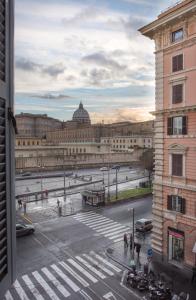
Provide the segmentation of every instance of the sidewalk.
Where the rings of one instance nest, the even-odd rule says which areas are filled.
[[[196,283],[191,284],[191,278],[192,274],[182,269],[171,264],[165,263],[160,262],[152,258],[152,262],[150,264],[150,269],[152,269],[156,275],[159,274],[162,278],[164,280],[170,283],[173,288],[173,291],[178,294],[183,291],[189,293],[190,297],[189,300],[196,300]],[[122,242],[115,243],[108,246],[106,250],[107,256],[113,260],[117,262],[126,268],[130,268],[131,264],[132,256],[129,247],[127,248],[124,247],[123,236],[122,238]],[[134,255],[135,259],[135,262],[137,269],[142,270],[144,265],[147,261],[147,251],[150,247],[149,241],[147,242],[144,240],[140,242],[142,246],[139,260],[137,259],[137,255],[136,251]]]

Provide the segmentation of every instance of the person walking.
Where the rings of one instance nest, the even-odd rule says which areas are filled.
[[[128,247],[128,240],[126,232],[124,235],[124,246],[127,247]]]
[[[59,207],[60,203],[59,199],[57,197],[57,207]]]
[[[191,282],[193,285],[194,281],[196,281],[196,267],[195,265],[192,269],[192,277]]]
[[[141,245],[142,244],[138,243],[136,245],[136,251],[138,259],[139,260],[140,253],[141,247]]]

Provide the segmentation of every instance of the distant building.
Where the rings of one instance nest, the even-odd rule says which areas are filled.
[[[153,226],[152,245],[154,252],[162,256],[162,258],[177,266],[184,267],[193,267],[195,264],[195,255],[192,251],[196,241],[196,0],[185,0],[168,9],[164,12],[160,14],[156,20],[142,28],[140,30],[143,35],[155,40],[156,50],[155,54],[156,58],[156,84],[155,139],[155,171],[153,209]]]
[[[18,132],[18,136],[21,136],[26,137],[24,136],[33,137],[45,137],[47,132],[54,129],[61,129],[63,124],[61,121],[47,116],[47,114],[36,114],[24,113],[20,113],[15,116],[16,118]]]
[[[150,135],[140,135],[124,136],[104,137],[101,138],[101,143],[105,144],[110,145],[111,149],[111,151],[116,152],[130,152],[133,148],[137,147],[142,148],[153,148],[153,136],[152,134]]]

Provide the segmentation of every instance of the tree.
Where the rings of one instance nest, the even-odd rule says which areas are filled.
[[[144,150],[141,156],[140,157],[140,161],[144,169],[148,171],[149,183],[151,187],[152,181],[152,176],[154,168],[154,149],[151,148],[149,149]]]

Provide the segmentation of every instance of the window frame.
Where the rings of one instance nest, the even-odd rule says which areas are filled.
[[[184,84],[182,83],[175,83],[177,84],[173,84],[172,87],[172,104],[179,104],[184,102]],[[177,94],[180,92],[178,91],[179,92],[175,91],[175,89],[180,86],[181,86],[182,90],[181,91],[181,99],[177,99],[179,98],[175,95]],[[176,92],[176,94],[174,93]]]
[[[171,41],[172,43],[176,43],[183,40],[184,38],[184,31],[183,27],[179,29],[171,32]],[[182,37],[175,39],[175,34],[180,33],[178,32],[182,32]]]
[[[171,65],[172,73],[176,73],[184,70],[184,53],[179,53],[172,56],[172,58],[171,63],[172,61]],[[178,57],[181,56],[182,58],[182,69],[180,69],[174,70],[174,59]],[[178,61],[177,66],[179,63]]]
[[[167,134],[168,136],[187,135],[188,133],[188,116],[184,115],[176,115],[178,116],[167,117]],[[175,125],[175,120],[181,118],[181,129],[177,126],[173,126]]]
[[[183,162],[183,154],[179,153],[173,153],[171,154],[172,156],[171,173],[172,176],[183,177],[184,170],[182,169],[184,169]],[[180,172],[178,172],[179,170],[178,171],[179,166],[174,166],[174,157],[176,157],[176,158],[180,156],[181,158],[181,163]]]

